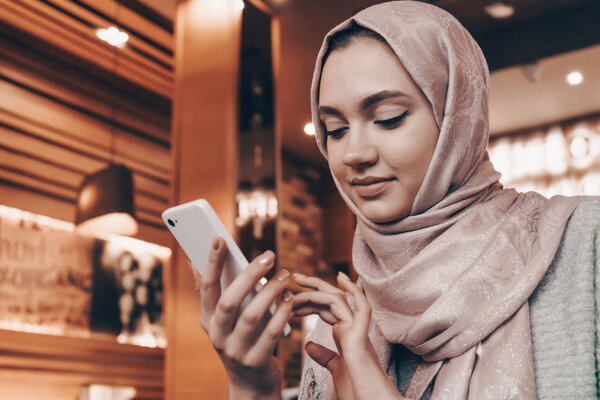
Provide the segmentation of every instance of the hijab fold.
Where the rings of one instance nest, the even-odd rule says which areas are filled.
[[[455,18],[441,9],[426,3],[407,1],[395,1],[369,7],[331,30],[325,38],[317,58],[311,93],[312,116],[318,147],[327,159],[326,141],[318,113],[318,95],[321,72],[330,36],[355,23],[382,35],[431,104],[440,133],[430,166],[413,203],[410,215],[394,223],[378,224],[367,220],[333,177],[341,195],[358,218],[353,247],[353,265],[359,276],[359,283],[373,308],[369,335],[381,363],[395,383],[395,363],[403,360],[391,360],[392,345],[401,344],[422,358],[405,394],[410,399],[420,399],[429,387],[432,399],[536,399],[528,299],[550,266],[569,218],[581,198],[557,196],[547,199],[534,192],[523,193],[503,188],[486,152],[488,140],[488,92],[489,74],[484,56],[474,40]],[[301,399],[336,398],[329,372],[306,357]],[[335,350],[330,327],[320,320],[310,339]]]

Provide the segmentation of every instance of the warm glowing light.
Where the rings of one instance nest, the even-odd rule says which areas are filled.
[[[507,182],[512,179],[511,160],[511,144],[509,139],[503,138],[494,143],[489,149],[489,153],[490,159],[494,166],[496,170],[502,174],[502,181]]]
[[[0,205],[0,217],[17,221],[24,220],[42,227],[60,230],[69,232],[73,232],[75,228],[73,223],[68,222],[40,215],[35,214],[18,209]]]
[[[570,73],[566,76],[566,78],[567,82],[571,85],[577,85],[583,82],[583,75],[579,72],[575,71]]]
[[[111,27],[105,29],[101,28],[96,31],[97,37],[106,42],[116,47],[123,48],[129,39],[129,35],[126,33],[113,26],[109,26]]]
[[[526,175],[527,171],[526,167],[529,166],[522,161],[525,159],[525,141],[521,139],[515,139],[512,144],[511,149],[512,178],[516,180],[520,179]]]
[[[42,326],[35,324],[25,323],[18,321],[4,320],[0,320],[0,329],[32,333],[63,336],[66,332],[66,329],[58,326]],[[87,333],[76,331],[69,331],[69,336],[90,337],[89,333]]]
[[[268,198],[267,203],[267,213],[269,217],[274,218],[277,216],[278,210],[278,201],[276,197],[273,196]]]
[[[100,384],[91,384],[88,386],[83,388],[81,394],[80,400],[97,400],[112,399],[129,400],[135,398],[137,393],[135,388],[124,386],[112,386]]]
[[[25,221],[36,225],[42,227],[70,232],[75,232],[75,225],[72,223],[32,213],[15,208],[0,205],[0,218],[4,218],[16,221]],[[139,256],[144,253],[149,253],[161,259],[168,259],[171,255],[171,249],[166,247],[147,242],[129,237],[112,234],[99,234],[95,233],[94,236],[105,240],[111,244],[117,243],[121,247],[126,249]]]
[[[107,241],[107,246],[111,248],[115,247],[115,252],[120,254],[125,249],[131,252],[136,259],[143,260],[145,254],[151,254],[162,260],[168,259],[171,255],[171,250],[170,248],[158,245],[129,237],[112,234],[106,235],[97,235],[98,237]]]
[[[593,172],[586,175],[582,181],[583,191],[584,195],[596,196],[600,195],[600,172]]]
[[[278,212],[278,202],[274,193],[270,191],[256,190],[250,192],[241,192],[235,197],[238,204],[238,216],[235,223],[239,226],[244,226],[249,221],[255,219],[265,220],[275,218]]]
[[[559,126],[551,128],[546,138],[546,166],[549,173],[553,175],[560,175],[565,173],[568,169],[566,143],[563,131]]]
[[[542,135],[537,135],[525,142],[524,151],[525,158],[521,161],[524,163],[525,175],[537,175],[543,173],[546,169],[544,164],[545,158],[545,148],[544,139]]]
[[[589,142],[587,138],[581,136],[577,136],[572,139],[569,147],[571,154],[574,158],[582,158],[586,157],[589,153]]]
[[[313,124],[311,123],[307,123],[304,127],[304,132],[308,135],[315,135],[315,128]]]
[[[510,4],[509,6],[501,1],[499,1],[484,7],[485,12],[493,18],[498,19],[503,19],[508,18],[514,15],[515,9]]]
[[[121,212],[112,212],[114,213],[104,214],[100,216],[86,220],[77,226],[77,231],[80,233],[94,236],[102,232],[112,232],[128,236],[135,235],[138,230],[138,225],[135,219],[129,214]]]

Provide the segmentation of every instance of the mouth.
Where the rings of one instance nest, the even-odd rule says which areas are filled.
[[[374,197],[380,195],[395,178],[376,177],[372,177],[358,178],[354,177],[350,182],[353,187],[358,195],[365,198]]]

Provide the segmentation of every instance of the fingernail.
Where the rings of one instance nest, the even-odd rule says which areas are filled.
[[[305,275],[301,273],[297,272],[296,272],[294,273],[293,274],[294,278],[297,279],[301,279],[305,277]]]
[[[270,251],[268,251],[261,255],[258,261],[260,265],[264,267],[271,266],[274,260],[274,254]]]
[[[216,236],[213,240],[212,245],[213,249],[216,250],[218,249],[219,245],[219,238],[217,237]]]
[[[293,297],[293,296],[292,292],[288,289],[285,289],[282,297],[285,302],[289,302]]]
[[[338,275],[345,280],[350,281],[351,281],[350,279],[344,272],[340,271],[339,271]]]
[[[290,272],[287,270],[286,269],[282,269],[277,275],[277,279],[281,281],[288,279],[290,275]]]

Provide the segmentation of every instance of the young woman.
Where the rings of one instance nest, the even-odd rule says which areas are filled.
[[[597,295],[594,284],[600,251],[600,201],[596,198],[543,197],[535,192],[523,193],[503,188],[485,150],[488,142],[488,69],[483,55],[471,36],[450,14],[427,3],[397,1],[369,7],[333,29],[325,38],[317,59],[311,95],[317,142],[329,165],[338,190],[358,219],[353,250],[353,265],[359,276],[358,286],[340,273],[335,287],[317,278],[295,275],[296,282],[310,290],[294,295],[283,290],[290,274],[282,270],[237,317],[240,301],[273,263],[273,253],[265,253],[221,295],[217,290],[225,244],[219,239],[204,277],[196,276],[202,297],[202,321],[230,376],[231,398],[278,398],[281,375],[271,353],[291,313],[298,315],[319,314],[321,318],[308,344],[301,387],[301,399],[456,399],[596,398]],[[265,331],[256,338],[253,330],[270,304],[282,298]]]

